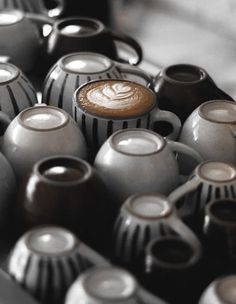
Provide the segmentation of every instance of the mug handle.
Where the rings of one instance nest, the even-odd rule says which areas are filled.
[[[145,86],[150,88],[153,89],[153,82],[152,77],[148,75],[141,69],[132,65],[119,63],[117,61],[116,66],[117,68],[121,74],[127,74],[136,76],[145,82],[144,83]]]
[[[181,126],[181,122],[179,118],[175,114],[171,112],[158,109],[154,112],[151,120],[152,125],[151,128],[152,130],[154,127],[154,123],[159,122],[166,122],[173,126],[173,131],[164,138],[171,140],[176,140],[179,135],[180,130]]]
[[[34,23],[37,27],[41,36],[41,43],[43,43],[43,38],[45,38],[43,34],[43,33],[42,29],[44,25],[50,25],[51,27],[51,32],[55,21],[48,17],[40,14],[28,13],[27,14],[26,12],[25,17]]]
[[[139,43],[134,39],[129,36],[122,33],[115,32],[110,29],[107,30],[107,31],[110,36],[111,36],[113,40],[126,44],[134,50],[137,56],[137,59],[134,65],[138,65],[141,61],[143,57],[143,52],[141,47]],[[132,62],[128,62],[126,63],[130,63]]]

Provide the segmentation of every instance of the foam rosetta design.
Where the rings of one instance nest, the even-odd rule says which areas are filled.
[[[112,109],[122,109],[125,107],[130,107],[131,103],[136,103],[139,99],[138,93],[135,90],[135,89],[126,84],[122,83],[115,83],[111,85],[108,84],[103,87],[99,87],[95,88],[88,92],[87,97],[91,103],[107,108]]]

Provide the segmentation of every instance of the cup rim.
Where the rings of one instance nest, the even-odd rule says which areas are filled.
[[[74,21],[78,23],[79,21],[86,22],[87,22],[96,26],[97,28],[92,33],[88,33],[80,35],[81,38],[89,37],[94,36],[101,32],[105,29],[105,25],[100,21],[98,19],[92,18],[80,17],[69,17],[61,19],[55,22],[52,32],[55,31],[61,35],[65,37],[69,37],[78,38],[78,35],[76,34],[72,34],[68,35],[61,32],[61,29],[62,25],[69,23],[69,24],[73,22]]]
[[[114,62],[108,57],[102,54],[93,52],[75,52],[67,54],[60,58],[58,63],[61,69],[66,72],[70,74],[81,75],[79,74],[88,75],[94,75],[98,74],[103,73],[109,70],[114,66]],[[66,68],[64,64],[63,65],[64,60],[70,57],[72,57],[76,55],[89,55],[98,56],[103,58],[109,62],[109,67],[104,70],[100,72],[88,72],[90,73],[84,72],[78,72],[72,71]],[[76,90],[78,89],[77,87]]]
[[[215,215],[212,211],[212,208],[216,205],[220,203],[227,202],[231,202],[229,203],[235,204],[235,209],[236,207],[236,199],[230,198],[224,198],[220,199],[217,199],[210,202],[206,205],[205,210],[205,216],[209,216],[212,222],[216,223],[221,226],[226,226],[232,228],[236,228],[236,222],[231,220],[232,221],[229,221],[221,219]]]
[[[0,82],[0,86],[3,85],[10,83],[11,83],[16,79],[18,78],[21,72],[20,71],[15,65],[7,62],[6,63],[2,62],[0,64],[0,68],[1,66],[5,67],[4,66],[8,67],[12,70],[14,74],[12,78],[8,80]]]
[[[224,183],[232,181],[236,179],[236,166],[232,163],[224,161],[207,160],[202,162],[196,167],[196,172],[197,176],[198,176],[202,179],[209,181],[209,182],[220,183],[224,184]],[[203,166],[209,163],[218,163],[229,166],[235,169],[235,177],[232,177],[227,180],[215,180],[210,178],[206,178],[206,177],[202,175],[201,170],[202,166]]]
[[[68,124],[70,119],[69,114],[65,111],[57,107],[52,106],[48,105],[38,104],[35,106],[26,108],[18,114],[17,119],[18,123],[24,128],[32,131],[45,132],[52,131],[60,129]],[[22,116],[27,112],[34,110],[32,109],[36,109],[39,108],[43,108],[55,110],[59,112],[64,115],[65,119],[65,121],[58,126],[49,128],[48,129],[38,128],[32,127],[24,124],[22,120]]]
[[[149,192],[142,192],[144,193],[139,193],[132,195],[126,199],[126,200],[124,203],[123,208],[127,210],[130,214],[140,219],[149,221],[154,220],[167,218],[169,216],[174,212],[174,208],[173,207],[169,202],[168,198],[164,195],[159,193]],[[164,213],[165,214],[154,216],[149,216],[141,215],[135,212],[131,206],[134,201],[138,198],[142,197],[146,197],[147,196],[153,197],[158,196],[166,205],[166,209]]]
[[[41,225],[31,229],[25,233],[22,237],[23,240],[25,245],[29,251],[40,256],[49,256],[53,257],[58,256],[64,256],[69,254],[74,251],[80,245],[81,241],[76,237],[74,233],[67,229],[61,226],[56,225],[52,225],[48,224],[49,225]],[[33,233],[34,233],[41,230],[46,229],[46,228],[59,229],[66,233],[66,234],[70,235],[73,240],[73,246],[69,249],[62,252],[56,253],[45,253],[40,251],[36,249],[31,247],[29,243],[29,239]],[[21,241],[21,239],[18,240]]]
[[[219,124],[236,124],[236,117],[234,121],[229,121],[231,122],[225,121],[218,121],[210,118],[206,116],[203,112],[203,108],[209,104],[212,103],[217,103],[215,102],[222,103],[226,103],[231,104],[235,106],[236,106],[236,103],[232,101],[226,100],[220,100],[216,99],[214,100],[210,100],[205,102],[198,107],[198,113],[201,118],[207,121],[208,121]]]
[[[167,267],[171,266],[173,270],[179,270],[184,269],[182,268],[187,269],[193,265],[199,260],[201,255],[200,251],[196,253],[196,249],[190,242],[179,236],[164,236],[160,237],[157,237],[151,240],[148,244],[146,248],[146,261],[145,265],[151,263],[150,258],[151,256],[155,266],[156,265],[157,265],[161,267]],[[157,242],[160,243],[167,242],[170,241],[175,241],[180,242],[188,246],[191,251],[192,255],[190,259],[186,262],[179,263],[177,264],[164,261],[156,257],[152,252],[153,247]]]
[[[5,9],[1,11],[0,10],[0,14],[9,13],[15,13],[19,18],[15,21],[17,22],[6,24],[1,24],[0,22],[0,27],[5,27],[9,26],[14,25],[22,21],[25,17],[25,13],[22,11],[17,9],[13,9],[7,8],[9,9]]]
[[[80,107],[77,101],[77,97],[81,89],[86,86],[98,82],[96,83],[107,81],[107,82],[111,81],[122,82],[130,83],[134,83],[138,86],[144,86],[140,84],[130,80],[120,79],[110,78],[112,79],[100,79],[92,80],[86,83],[81,84],[78,88],[74,91],[72,99],[73,101],[73,108],[79,109],[82,113],[85,113],[85,115],[89,115],[95,118],[110,121],[128,121],[133,120],[144,117],[145,116],[152,112],[156,107],[157,110],[161,110],[157,107],[156,102],[153,103],[153,107],[141,114],[128,117],[116,117],[112,116],[106,117],[108,116],[97,115],[84,110],[82,107]],[[154,96],[152,97],[156,99],[156,95],[155,94],[150,88],[146,87],[145,88]]]
[[[108,142],[112,149],[118,153],[128,156],[135,157],[144,157],[154,155],[159,153],[162,151],[163,151],[167,144],[166,140],[160,135],[157,133],[148,129],[142,128],[130,128],[126,129],[122,129],[115,132],[108,138]],[[121,133],[125,133],[128,132],[137,132],[141,133],[142,132],[147,134],[150,136],[151,136],[156,139],[155,137],[158,137],[161,142],[161,147],[152,152],[149,152],[144,154],[138,153],[134,154],[129,152],[122,151],[116,147],[115,143],[114,142],[114,138]]]
[[[170,65],[163,69],[162,73],[163,73],[164,78],[173,84],[179,84],[187,86],[204,82],[208,75],[205,69],[196,65],[185,63],[179,63],[171,65]],[[182,68],[184,67],[189,69],[193,69],[196,71],[200,74],[202,74],[202,77],[201,75],[200,79],[192,81],[182,81],[175,79],[174,79],[168,75],[170,69]]]
[[[35,164],[33,167],[33,173],[37,175],[40,179],[46,183],[51,185],[54,186],[64,187],[81,185],[89,179],[91,178],[92,174],[92,168],[90,164],[89,166],[89,163],[82,159],[78,157],[69,155],[52,155],[54,156],[45,157],[41,159],[37,162]],[[42,174],[42,166],[46,166],[47,164],[60,162],[61,161],[77,164],[75,165],[80,166],[84,172],[84,175],[80,178],[76,180],[66,181],[56,181],[49,178]]]

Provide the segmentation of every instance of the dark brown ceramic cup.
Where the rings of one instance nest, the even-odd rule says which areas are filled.
[[[203,68],[194,65],[186,64],[175,64],[177,65],[172,65],[165,68],[157,75],[154,83],[157,96],[157,101],[160,109],[172,111],[179,117],[182,123],[183,123],[190,114],[201,104],[209,100],[229,100],[233,101],[233,99],[219,88],[217,86],[213,80]]]
[[[21,220],[20,224],[27,228],[38,225],[45,224],[60,225],[71,230],[83,241],[98,250],[106,246],[110,234],[113,216],[113,209],[107,195],[106,188],[95,170],[85,161],[76,157],[66,156],[53,156],[41,160],[35,164],[30,174],[21,186],[18,198],[18,213]]]

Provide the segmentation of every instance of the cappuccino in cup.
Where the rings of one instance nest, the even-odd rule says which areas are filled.
[[[153,129],[154,123],[158,121],[165,121],[169,123],[173,126],[173,132],[167,136],[171,139],[175,139],[178,135],[181,124],[178,118],[173,113],[166,111],[162,111],[157,108],[155,93],[148,88],[140,84],[131,81],[114,79],[99,80],[88,83],[80,87],[75,91],[73,100],[74,104],[73,111],[73,117],[76,120],[85,136],[90,147],[95,151],[100,147],[111,134],[120,129],[133,128],[140,128]]]

